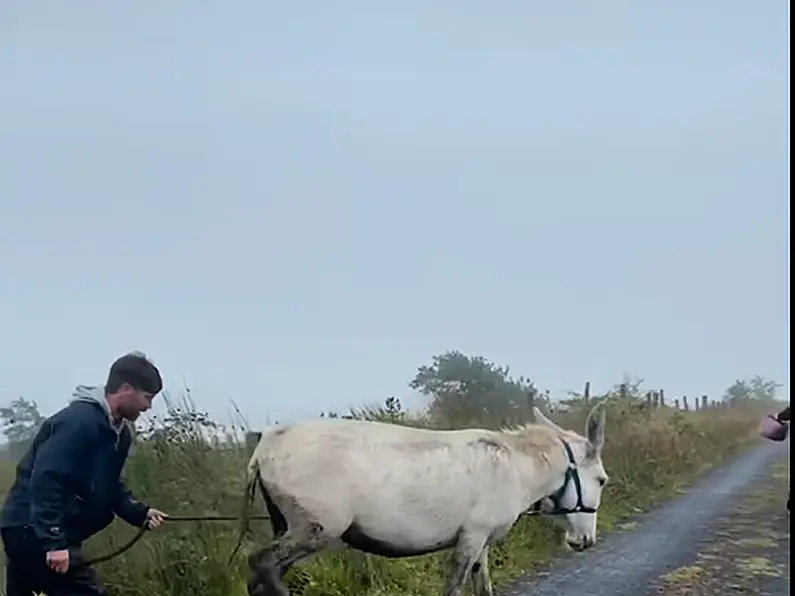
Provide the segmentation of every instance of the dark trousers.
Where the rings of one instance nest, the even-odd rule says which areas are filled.
[[[48,596],[108,596],[96,574],[90,567],[80,567],[81,553],[79,548],[70,548],[70,566],[65,574],[56,573],[47,566],[45,553],[38,544],[30,528],[2,528],[1,533],[6,557],[5,580],[5,596],[32,596],[43,592]]]

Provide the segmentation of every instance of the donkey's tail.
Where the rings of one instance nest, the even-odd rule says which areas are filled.
[[[246,484],[242,502],[239,529],[239,534],[237,542],[229,558],[229,564],[231,564],[239,551],[245,536],[249,529],[251,509],[258,485],[260,484],[260,474],[259,463],[255,455],[252,455],[247,468],[247,473]]]

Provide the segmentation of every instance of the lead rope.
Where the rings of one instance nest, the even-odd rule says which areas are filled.
[[[148,526],[143,526],[137,531],[136,535],[121,547],[107,554],[84,560],[79,561],[73,565],[74,568],[81,568],[103,563],[113,559],[125,553],[141,540],[148,530]],[[165,520],[166,523],[171,522],[226,522],[239,521],[239,517],[229,516],[168,516]],[[253,515],[248,519],[255,520],[266,520],[271,519],[266,515]]]

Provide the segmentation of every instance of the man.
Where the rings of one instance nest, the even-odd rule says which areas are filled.
[[[159,370],[141,353],[129,353],[112,363],[105,387],[78,386],[69,405],[44,421],[28,451],[17,466],[15,481],[0,512],[0,530],[6,555],[6,596],[29,596],[43,592],[50,596],[107,596],[93,569],[78,565],[83,541],[110,525],[116,515],[132,526],[152,528],[160,527],[167,515],[135,500],[119,478],[127,457],[131,441],[130,424],[151,407],[153,397],[163,389]]]

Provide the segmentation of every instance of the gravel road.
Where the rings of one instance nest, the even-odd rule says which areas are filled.
[[[660,506],[627,526],[628,530],[601,536],[599,544],[591,551],[565,557],[547,571],[515,583],[500,592],[500,596],[600,596],[685,595],[694,596],[744,594],[775,596],[789,595],[789,515],[785,508],[789,479],[789,441],[782,444],[767,442],[740,457],[728,466],[715,471],[681,497]]]

